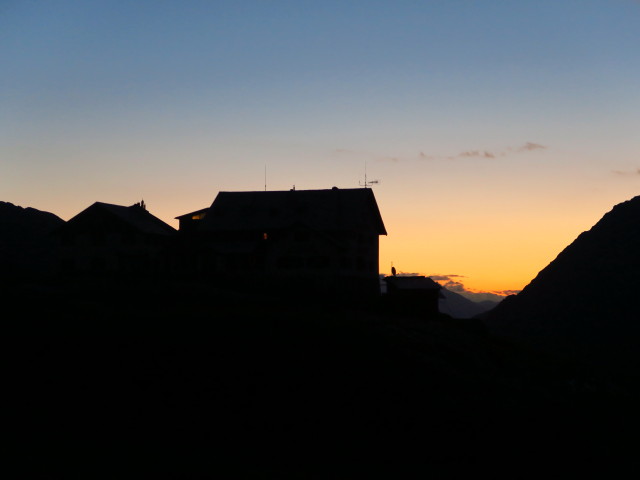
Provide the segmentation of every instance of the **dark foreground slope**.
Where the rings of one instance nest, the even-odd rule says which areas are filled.
[[[42,211],[32,208],[23,208],[7,202],[0,201],[0,273],[3,277],[18,276],[24,277],[42,273],[47,268],[51,250],[51,240],[49,236],[52,231],[64,223],[62,219],[51,213]]]
[[[97,282],[59,283],[11,290],[6,298],[19,311],[3,320],[4,337],[10,340],[12,417],[19,423],[14,439],[26,469],[50,473],[64,471],[82,478],[155,476],[185,478],[198,474],[230,477],[356,478],[363,477],[404,478],[435,472],[508,472],[547,468],[557,461],[577,472],[595,463],[614,465],[633,463],[636,447],[625,440],[639,428],[636,394],[582,367],[495,340],[474,323],[437,319],[428,322],[381,312],[374,303],[365,308],[253,297],[213,291],[205,285],[134,284],[113,286]]]
[[[634,371],[640,364],[640,301],[637,294],[640,288],[640,196],[617,205],[590,230],[583,233],[552,262],[517,296],[506,298],[489,316],[487,322],[493,331],[529,340],[538,344],[568,351],[599,364],[607,363],[622,368],[627,366]]]

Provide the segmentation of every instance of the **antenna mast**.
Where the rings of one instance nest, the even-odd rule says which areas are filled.
[[[265,163],[264,170],[264,185],[265,193],[267,190],[267,167]]]
[[[368,188],[372,186],[380,183],[380,180],[376,180],[368,181],[367,174],[367,163],[365,160],[365,168],[364,183],[360,182],[359,185],[365,188]]]
[[[364,185],[366,189],[367,187],[367,183],[368,185],[367,178],[367,163],[365,159],[365,180]]]

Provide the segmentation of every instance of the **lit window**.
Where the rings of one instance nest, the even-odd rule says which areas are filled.
[[[267,233],[263,233],[263,239],[266,240],[268,239],[268,235]]]

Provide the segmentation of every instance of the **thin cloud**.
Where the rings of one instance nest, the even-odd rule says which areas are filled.
[[[453,274],[454,275],[430,275],[430,278],[435,281],[448,281],[452,279],[453,278],[467,278],[465,277],[466,276]]]
[[[423,276],[428,277],[435,281],[439,282],[444,281],[448,281],[454,278],[467,278],[463,275],[451,274],[444,275],[440,274],[434,275],[429,275],[424,273],[414,272],[410,272],[398,271],[396,276]]]
[[[487,301],[500,302],[507,296],[517,294],[520,290],[483,291],[472,290],[468,289],[460,279],[468,278],[464,275],[454,274],[442,274],[426,275],[422,273],[412,272],[398,272],[397,276],[415,276],[422,275],[427,276],[441,285],[448,290],[461,295],[470,300],[477,302]]]
[[[613,173],[620,176],[635,176],[640,175],[640,168],[635,171],[629,171],[613,170],[612,173]]]
[[[543,145],[531,142],[528,142],[522,146],[519,147],[515,150],[518,152],[532,151],[535,150],[546,149],[547,147]]]
[[[494,158],[497,156],[493,153],[488,151],[482,151],[474,150],[472,151],[466,151],[459,154],[458,153],[458,157],[477,158]]]
[[[438,282],[445,288],[448,290],[458,294],[472,301],[477,302],[487,301],[500,302],[508,295],[514,294],[519,292],[519,290],[487,291],[481,291],[471,290],[466,287],[463,282],[450,279],[448,278],[466,278],[463,276],[431,276],[432,279],[436,280],[436,277],[443,277],[449,280],[442,280]]]
[[[515,147],[507,147],[497,151],[483,150],[470,150],[464,151],[455,155],[440,156],[427,154],[422,151],[418,153],[418,159],[423,160],[452,160],[464,158],[494,159],[498,157],[504,157],[516,154],[539,150],[543,150],[549,148],[546,146],[538,143],[530,142],[526,142],[525,144]]]
[[[500,291],[496,291],[490,292],[498,295],[503,296],[516,295],[520,293],[522,291],[520,290],[502,290]]]
[[[421,151],[418,156],[420,160],[435,160],[441,158],[436,156],[428,155]]]
[[[500,302],[508,295],[501,292],[496,292],[476,291],[467,289],[462,282],[450,281],[443,285],[446,289],[456,293],[472,301],[477,302],[487,301]]]
[[[462,282],[454,281],[455,280],[450,280],[445,282],[443,286],[449,290],[459,293],[464,293],[462,292],[468,293],[466,292],[471,293],[471,292],[467,290]]]
[[[516,147],[508,147],[495,151],[482,149],[467,150],[454,155],[435,155],[419,151],[417,155],[409,160],[430,161],[445,160],[468,159],[474,158],[491,160],[497,158],[539,150],[543,150],[549,147],[538,143],[530,142],[524,144]],[[406,160],[404,157],[389,155],[378,155],[370,152],[358,151],[343,148],[339,148],[332,151],[336,154],[354,155],[371,157],[374,161],[383,162],[397,163]]]

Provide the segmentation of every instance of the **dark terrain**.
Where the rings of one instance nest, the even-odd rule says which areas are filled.
[[[640,196],[617,205],[588,231],[584,232],[545,268],[516,296],[508,297],[489,314],[486,321],[492,332],[523,340],[533,345],[559,352],[568,352],[598,367],[606,366],[616,370],[627,369],[632,376],[640,367],[640,352],[638,348],[640,337],[640,303],[637,298],[640,284]]]
[[[617,468],[637,466],[640,384],[638,371],[613,362],[595,362],[572,349],[541,348],[523,338],[489,330],[478,320],[457,320],[445,315],[429,319],[420,318],[421,312],[398,314],[387,298],[349,304],[317,299],[279,298],[222,291],[207,284],[143,278],[114,280],[24,275],[20,281],[3,271],[2,284],[4,338],[7,345],[9,373],[5,385],[11,405],[13,448],[26,476],[94,478],[112,477],[352,478],[367,477],[400,478],[451,473],[509,477],[566,470],[583,474],[604,466],[610,475]]]
[[[29,208],[23,208],[8,202],[0,202],[0,273],[3,279],[25,279],[40,275],[50,267],[51,251],[50,233],[65,223],[62,219],[51,213]]]
[[[210,291],[198,285],[116,288],[85,284],[8,290],[10,303],[22,312],[5,319],[5,338],[9,339],[16,408],[27,464],[44,472],[73,471],[86,478],[122,472],[208,473],[317,475],[322,478],[342,478],[336,473],[397,474],[489,468],[496,472],[522,462],[536,468],[556,462],[576,468],[594,464],[634,462],[636,442],[630,441],[638,427],[636,379],[619,378],[591,370],[570,359],[547,356],[488,335],[479,324],[445,318],[428,321],[381,314],[371,310],[308,303],[296,304]]]

